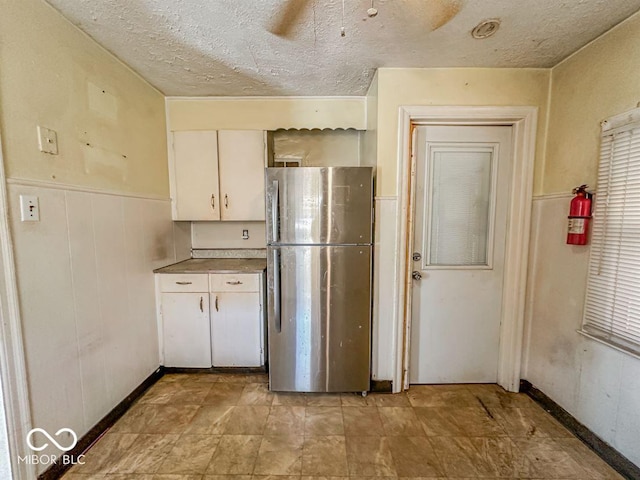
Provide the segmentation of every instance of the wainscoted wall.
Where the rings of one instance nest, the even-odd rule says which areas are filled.
[[[374,265],[373,278],[372,356],[372,378],[378,380],[388,380],[394,378],[396,337],[396,266],[398,249],[396,243],[397,203],[397,196],[375,197]],[[398,388],[399,384],[393,387]]]
[[[590,429],[636,464],[640,464],[640,376],[640,359],[613,349],[581,335],[577,331],[581,325],[590,248],[566,245],[566,218],[571,195],[550,195],[536,198],[533,203],[531,253],[526,322],[524,362],[522,376],[562,406]]]
[[[66,189],[10,180],[8,195],[24,336],[33,425],[53,433],[64,426],[73,429],[79,436],[85,433],[157,368],[159,364],[153,269],[190,257],[190,223],[172,223],[169,200],[99,193],[72,188]],[[39,196],[40,221],[29,223],[20,221],[19,194]]]

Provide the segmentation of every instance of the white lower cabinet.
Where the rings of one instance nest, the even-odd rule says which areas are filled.
[[[249,274],[160,274],[157,282],[159,293],[160,328],[162,341],[163,365],[167,367],[258,367],[264,365],[265,328],[263,303],[264,293],[264,275],[260,273]]]
[[[212,360],[213,366],[220,367],[234,366],[253,367],[262,365],[262,344],[261,339],[262,331],[260,327],[261,309],[260,301],[258,292],[235,293],[225,292],[212,293],[211,318]]]
[[[209,298],[208,293],[182,293],[166,292],[161,294],[161,302],[164,346],[164,365],[170,367],[195,367],[206,368],[211,367],[210,325],[209,316]]]
[[[211,274],[210,278],[211,298],[211,326],[212,362],[214,367],[256,367],[264,364],[264,318],[262,304],[262,274]]]

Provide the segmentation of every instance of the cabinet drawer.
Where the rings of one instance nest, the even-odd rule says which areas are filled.
[[[160,292],[208,292],[208,278],[206,274],[160,274]]]
[[[259,290],[260,274],[212,274],[210,277],[211,292],[258,292]]]

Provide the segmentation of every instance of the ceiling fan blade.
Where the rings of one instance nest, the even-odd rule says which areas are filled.
[[[275,17],[268,29],[268,31],[278,36],[287,37],[294,27],[301,14],[311,5],[312,0],[287,0],[283,5],[279,13]]]
[[[421,3],[426,18],[432,31],[437,29],[443,26],[453,19],[458,14],[462,7],[462,2],[459,0],[423,0]]]

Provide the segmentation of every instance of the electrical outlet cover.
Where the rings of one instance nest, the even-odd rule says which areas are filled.
[[[21,222],[36,222],[40,220],[39,214],[39,210],[38,197],[33,195],[20,195],[20,202]]]

